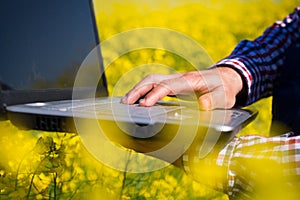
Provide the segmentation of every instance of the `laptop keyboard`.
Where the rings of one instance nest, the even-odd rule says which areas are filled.
[[[86,106],[79,108],[73,108],[73,111],[77,111],[82,112],[80,111],[84,110],[84,112],[95,112],[100,115],[103,114],[111,115],[112,114],[122,116],[128,116],[140,117],[149,118],[154,116],[163,115],[169,112],[180,109],[180,107],[178,106],[163,106],[157,105],[150,107],[142,107],[135,104],[136,105],[127,105],[119,103],[115,103],[117,104],[97,104],[94,106]]]
[[[137,104],[132,105],[122,104],[119,99],[110,99],[108,102],[107,99],[103,101],[101,100],[92,101],[90,100],[81,101],[81,100],[70,102],[60,102],[59,104],[53,103],[47,104],[44,106],[34,104],[29,107],[36,106],[49,111],[55,111],[69,113],[73,114],[80,116],[110,116],[126,118],[128,117],[138,119],[138,118],[148,120],[154,119],[154,117],[162,118],[168,117],[168,119],[173,120],[192,118],[195,114],[194,109],[185,109],[190,106],[183,106],[179,104],[163,103],[159,103],[151,107],[142,107]],[[248,113],[233,109],[226,112],[216,109],[213,113],[209,112],[200,112],[199,120],[205,123],[213,121],[216,123],[224,124],[225,123],[238,123],[245,118],[249,117]]]
[[[52,105],[48,107],[48,106],[44,107],[45,109],[50,110],[54,110],[64,112],[70,111],[74,112],[83,113],[95,113],[98,115],[109,115],[113,114],[121,116],[123,116],[142,117],[147,118],[160,115],[165,115],[165,114],[173,111],[182,109],[182,106],[172,105],[174,106],[168,105],[169,106],[162,105],[158,105],[158,104],[151,107],[142,107],[137,104],[131,105],[124,104],[117,102],[105,102],[93,103],[89,102],[83,103],[77,102],[79,103],[73,103],[73,105],[67,104]]]

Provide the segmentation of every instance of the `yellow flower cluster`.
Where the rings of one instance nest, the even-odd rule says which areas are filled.
[[[100,163],[91,156],[83,146],[78,135],[70,133],[54,133],[29,130],[19,130],[8,121],[0,121],[0,199],[177,199],[228,199],[226,195],[194,182],[180,170],[171,166],[152,172],[141,174],[136,174],[117,171]],[[178,31],[196,40],[208,53],[214,62],[229,54],[236,44],[243,38],[252,39],[261,34],[263,30],[277,19],[281,19],[295,7],[295,1],[285,0],[274,1],[268,0],[229,0],[225,1],[207,0],[155,0],[151,1],[127,0],[94,0],[97,23],[101,41],[105,40],[118,33],[136,28],[151,27],[167,28]],[[179,56],[161,49],[141,49],[123,55],[112,63],[106,72],[109,85],[109,92],[114,95],[122,95],[133,85],[116,86],[124,74],[129,74],[127,78],[137,82],[148,73],[156,72],[156,67],[146,72],[142,71],[134,76],[130,76],[130,71],[138,66],[155,63],[156,66],[168,66],[169,68],[160,67],[161,73],[170,73],[173,69],[178,72],[193,70],[193,66]],[[270,118],[270,99],[253,105],[262,112],[256,123],[244,131],[249,132],[267,134],[267,128]],[[139,163],[143,163],[143,155],[142,154]],[[170,41],[170,43],[180,43],[180,41]]]

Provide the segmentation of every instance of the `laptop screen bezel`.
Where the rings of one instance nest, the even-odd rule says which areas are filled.
[[[0,113],[1,119],[6,113],[6,107],[9,106],[19,104],[35,102],[55,101],[60,100],[71,100],[72,98],[73,88],[68,87],[64,88],[28,89],[14,89],[8,85],[4,83],[0,82]],[[100,61],[99,65],[101,69],[99,69],[103,72],[99,81],[98,87],[95,96],[108,96],[107,83],[103,65],[101,51],[99,46],[99,61]],[[84,0],[88,2],[90,10],[89,11],[93,28],[94,35],[95,39],[95,47],[100,45],[100,38],[96,21],[95,10],[93,0]],[[81,88],[83,89],[78,88],[83,94],[91,90],[88,88]]]

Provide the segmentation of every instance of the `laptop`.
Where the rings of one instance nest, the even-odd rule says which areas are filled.
[[[142,107],[137,104],[127,105],[120,103],[120,97],[109,97],[101,50],[97,49],[97,62],[93,63],[100,72],[97,87],[73,87],[80,67],[88,55],[99,43],[99,37],[95,21],[93,2],[89,0],[47,0],[43,1],[37,0],[28,0],[26,1],[1,1],[0,12],[0,22],[1,26],[0,37],[0,112],[3,119],[9,119],[12,123],[21,128],[65,132],[78,132],[76,120],[81,119],[95,119],[109,124],[108,127],[115,126],[132,137],[143,139],[157,137],[158,133],[166,131],[171,127],[186,127],[192,127],[196,130],[200,127],[205,127],[231,138],[244,126],[256,116],[257,112],[244,109],[233,109],[225,110],[219,109],[211,111],[201,111],[195,108],[196,104],[186,101],[161,101],[152,107]],[[215,141],[218,137],[208,135],[206,139]]]

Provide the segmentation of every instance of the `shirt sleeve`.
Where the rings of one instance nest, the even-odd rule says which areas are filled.
[[[247,96],[239,99],[245,99],[240,101],[237,99],[237,105],[242,106],[248,105],[262,98],[272,95],[273,84],[279,70],[282,66],[284,62],[286,52],[289,47],[296,43],[300,44],[300,5],[294,11],[294,12],[286,16],[282,21],[278,21],[268,28],[265,31],[261,36],[252,41],[246,40],[241,41],[227,58],[225,58],[214,65],[217,67],[225,65],[234,69],[241,75],[244,83],[244,92]]]

